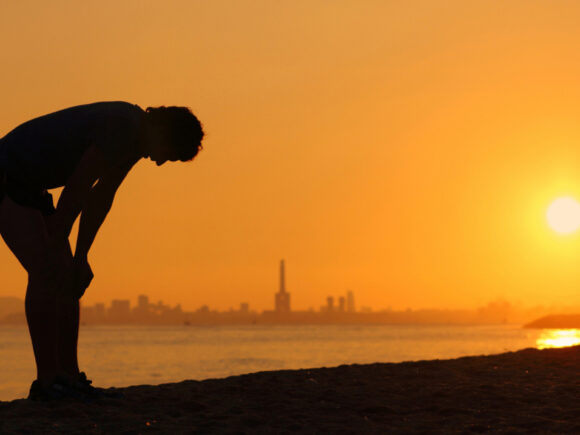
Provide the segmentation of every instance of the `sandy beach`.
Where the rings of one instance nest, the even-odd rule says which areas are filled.
[[[163,433],[496,433],[580,433],[580,346],[570,348],[542,350],[530,349],[497,355],[392,364],[384,363],[289,371],[264,372],[215,380],[191,381],[155,386],[137,386],[121,389],[126,398],[101,400],[90,404],[67,401],[48,403],[33,403],[23,400],[0,402],[0,434],[24,433],[135,434],[152,432]]]

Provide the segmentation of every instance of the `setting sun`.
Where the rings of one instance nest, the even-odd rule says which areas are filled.
[[[580,205],[574,198],[568,197],[561,197],[552,202],[547,211],[547,218],[549,226],[558,233],[567,234],[574,232],[580,227]]]

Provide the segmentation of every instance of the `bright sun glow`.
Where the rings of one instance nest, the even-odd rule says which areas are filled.
[[[558,233],[567,234],[574,232],[580,227],[580,205],[574,198],[568,197],[562,197],[553,201],[547,209],[547,218],[549,226]]]
[[[580,330],[572,329],[568,330],[547,330],[543,332],[541,336],[537,339],[536,344],[539,349],[552,348],[558,348],[572,346],[580,344]]]

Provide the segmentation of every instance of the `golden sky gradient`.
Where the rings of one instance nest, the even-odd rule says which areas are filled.
[[[271,309],[277,285],[278,261],[285,257],[293,309],[318,308],[327,296],[353,290],[358,304],[375,308],[474,307],[499,297],[526,304],[567,305],[580,302],[580,235],[559,235],[547,226],[545,212],[552,199],[567,195],[580,198],[580,3],[573,1],[311,1],[112,1],[84,2],[27,0],[0,4],[0,137],[30,118],[73,105],[97,101],[126,100],[143,106],[188,105],[201,118],[207,134],[203,151],[193,163],[156,166],[150,161],[140,162],[121,187],[112,210],[96,240],[90,258],[96,276],[84,299],[88,303],[135,297],[139,292],[192,310],[203,304],[223,310],[247,300],[254,309]],[[0,243],[0,296],[24,297],[26,276],[5,245]]]

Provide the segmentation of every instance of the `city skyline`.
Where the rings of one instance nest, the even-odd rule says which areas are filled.
[[[117,299],[111,300],[109,304],[99,303],[92,305],[81,305],[81,321],[84,325],[99,324],[223,325],[314,324],[474,324],[523,324],[547,315],[559,315],[574,314],[580,311],[579,307],[570,307],[558,310],[542,307],[523,309],[504,301],[494,301],[476,309],[468,310],[433,309],[427,310],[382,310],[374,311],[366,306],[354,311],[354,297],[351,291],[339,298],[339,304],[334,304],[334,297],[328,297],[325,305],[321,305],[318,310],[277,311],[274,309],[261,311],[253,310],[248,302],[241,302],[237,307],[222,311],[203,305],[192,311],[183,310],[180,304],[171,306],[160,300],[152,303],[147,295],[139,295],[134,306],[130,300]],[[23,301],[16,298],[0,298],[4,306],[0,306],[0,324],[25,324]]]
[[[192,308],[183,308],[181,303],[177,302],[173,307],[159,298],[155,304],[150,302],[150,297],[145,294],[141,294],[136,297],[136,306],[132,308],[130,299],[110,299],[108,308],[105,302],[85,303],[81,302],[81,309],[86,317],[91,318],[95,316],[102,321],[107,317],[108,321],[115,323],[115,319],[128,318],[143,319],[147,318],[147,311],[150,315],[163,317],[175,314],[180,316],[186,313],[202,313],[225,314],[238,313],[244,315],[251,314],[282,315],[290,313],[361,313],[410,312],[417,311],[421,312],[462,311],[482,310],[482,306],[465,308],[433,307],[413,309],[409,307],[402,309],[394,309],[390,306],[386,307],[373,307],[362,304],[357,311],[353,291],[335,292],[326,296],[320,305],[304,308],[292,309],[291,302],[291,295],[286,286],[286,261],[282,258],[279,262],[278,277],[278,290],[272,294],[273,305],[264,309],[254,308],[252,302],[245,300],[241,300],[226,308],[212,307],[207,303],[202,303]],[[547,307],[543,306],[527,307],[520,304],[513,305],[499,297],[494,301],[488,302],[486,306],[503,305],[508,305],[519,311],[533,313],[528,316],[522,315],[517,316],[528,320],[537,315],[561,313],[574,313],[580,311],[580,307],[571,306]],[[23,305],[20,309],[14,308],[18,313],[14,318],[24,320]],[[4,298],[10,301],[9,307],[15,307],[15,301],[20,300],[18,297]]]
[[[290,295],[286,287],[286,277],[285,260],[281,259],[279,265],[279,289],[274,295],[274,303],[272,309],[264,310],[260,313],[250,309],[250,303],[246,301],[239,303],[238,309],[232,308],[226,311],[212,310],[206,303],[190,313],[185,312],[179,304],[172,308],[161,300],[153,305],[146,294],[138,295],[136,307],[132,308],[130,300],[124,299],[112,299],[108,308],[104,303],[98,303],[91,306],[81,305],[81,311],[85,320],[108,321],[114,323],[123,319],[133,319],[135,322],[175,317],[183,318],[187,323],[187,316],[198,314],[217,313],[237,313],[243,315],[260,314],[276,318],[303,312],[314,312],[330,314],[335,313],[341,314],[346,313],[356,313],[354,295],[352,291],[347,291],[345,296],[338,296],[339,303],[335,306],[333,296],[327,296],[326,305],[320,306],[319,310],[291,310]],[[369,312],[368,308],[362,311]]]

